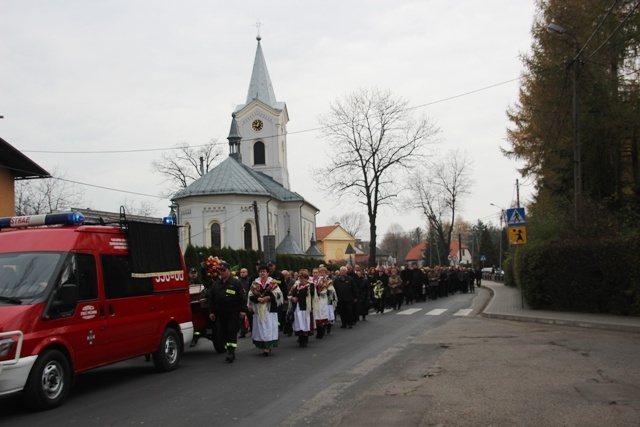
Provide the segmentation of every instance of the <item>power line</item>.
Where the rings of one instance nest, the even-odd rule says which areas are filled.
[[[53,179],[90,187],[108,190],[118,192],[136,195],[161,199],[165,199],[168,197],[162,196],[136,192],[125,190],[117,189],[109,187],[92,184],[56,177],[50,177]]]
[[[573,61],[577,60],[586,47],[593,38],[603,24],[604,22],[611,13],[613,9],[618,2],[620,0],[615,0],[611,6],[609,8],[607,12],[595,29],[593,31],[590,36],[587,40],[582,46],[578,53],[576,55]]]
[[[588,60],[598,52],[610,39],[621,27],[629,18],[632,14],[640,5],[640,1],[638,1],[625,17],[613,31],[601,44],[584,60],[586,61]]]
[[[65,154],[116,154],[145,152],[179,150],[181,147],[165,147],[163,148],[142,149],[120,150],[104,150],[90,151],[86,150],[78,151],[65,151],[43,150],[21,150],[22,152],[27,153]],[[523,77],[519,77],[493,84],[473,90],[437,100],[409,107],[401,111],[405,112],[422,108],[449,101],[455,99],[467,96],[520,80]],[[290,132],[285,135],[293,135],[319,131],[330,128],[332,126],[323,126],[319,127]],[[264,137],[263,139],[275,138],[286,134],[276,134]],[[189,145],[193,148],[208,146],[208,144]]]

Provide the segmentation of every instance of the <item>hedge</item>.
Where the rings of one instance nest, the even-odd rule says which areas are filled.
[[[640,265],[636,262],[640,248],[640,238],[627,239],[570,240],[550,242],[538,245],[522,245],[509,261],[507,273],[509,279],[513,278],[522,291],[529,306],[534,309],[542,309],[640,316]]]
[[[195,267],[200,269],[204,261],[210,256],[216,256],[227,262],[238,270],[242,268],[247,268],[251,275],[255,270],[255,265],[258,264],[259,256],[257,251],[253,250],[236,250],[228,248],[216,248],[196,247],[188,245],[185,250],[184,258],[187,268]],[[276,265],[279,270],[290,270],[297,271],[303,268],[310,270],[325,262],[318,259],[300,256],[286,255],[276,255]],[[324,264],[330,269],[335,270],[338,266],[331,264]]]

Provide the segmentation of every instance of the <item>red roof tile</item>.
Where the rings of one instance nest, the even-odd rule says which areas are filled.
[[[332,232],[339,226],[337,225],[330,225],[332,226],[328,226],[316,227],[316,241],[322,241]]]
[[[409,251],[405,257],[405,261],[414,261],[422,259],[422,252],[427,249],[426,248],[426,242],[421,242],[421,243],[414,247]]]

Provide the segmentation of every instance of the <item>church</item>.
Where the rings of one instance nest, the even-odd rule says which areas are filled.
[[[172,204],[175,208],[181,235],[180,239],[183,251],[187,244],[217,248],[228,247],[234,249],[261,249],[274,258],[273,249],[280,254],[304,255],[306,250],[313,249],[311,242],[315,233],[317,208],[297,193],[290,190],[287,160],[287,125],[289,118],[286,103],[277,101],[261,46],[261,37],[258,36],[253,68],[245,103],[237,106],[232,114],[229,136],[229,157],[188,186],[178,191],[172,198]]]

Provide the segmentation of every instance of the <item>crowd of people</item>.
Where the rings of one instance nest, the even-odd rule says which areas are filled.
[[[473,292],[481,283],[481,272],[469,268],[453,266],[419,267],[416,262],[410,266],[373,267],[366,270],[357,265],[347,265],[333,272],[321,264],[310,272],[306,268],[296,271],[278,270],[276,264],[272,262],[267,265],[257,265],[253,278],[245,267],[240,269],[237,275],[232,274],[230,265],[222,260],[210,261],[201,281],[196,267],[189,270],[190,285],[203,286],[206,291],[209,319],[220,324],[217,330],[222,334],[227,355],[225,360],[230,363],[234,361],[238,338],[244,338],[250,333],[255,347],[262,351],[262,356],[270,356],[273,349],[278,347],[280,336],[296,336],[298,345],[303,348],[308,346],[309,337],[320,339],[331,333],[332,327],[339,323],[341,329],[352,329],[358,321],[364,321],[372,310],[383,315],[386,309],[400,310],[402,306],[444,297],[452,294]],[[196,330],[191,346],[196,345],[201,332]]]

